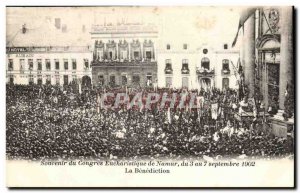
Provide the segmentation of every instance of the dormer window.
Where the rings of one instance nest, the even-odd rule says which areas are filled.
[[[170,50],[170,44],[167,44],[166,49],[169,50]]]

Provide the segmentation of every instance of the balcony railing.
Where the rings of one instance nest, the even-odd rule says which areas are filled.
[[[173,69],[171,68],[165,68],[164,72],[165,70],[165,74],[173,74]]]
[[[188,69],[181,69],[181,73],[184,74],[189,74],[190,70]]]
[[[230,70],[226,69],[222,69],[221,73],[223,74],[221,75],[229,75],[230,74]]]
[[[122,62],[118,60],[108,61],[99,61],[95,60],[97,61],[92,61],[92,66],[141,66],[139,65],[146,66],[157,65],[157,62],[155,61],[147,61],[139,60],[141,61],[135,60],[130,60],[132,61],[126,60],[125,60]]]
[[[209,76],[214,75],[214,69],[210,70],[210,69],[201,68],[196,70],[197,74],[204,76]]]

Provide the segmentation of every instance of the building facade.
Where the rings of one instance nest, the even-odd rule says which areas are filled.
[[[223,89],[228,88],[237,88],[236,68],[237,68],[239,57],[239,51],[229,49],[227,43],[221,48],[214,48],[208,45],[203,45],[199,47],[189,47],[189,44],[185,43],[179,44],[181,45],[167,43],[165,46],[165,50],[162,48],[158,54],[158,86],[163,87],[170,87],[179,88],[183,87],[191,89],[203,89],[205,90],[213,88]]]
[[[93,84],[96,86],[128,86],[132,87],[145,86],[150,86],[157,82],[157,64],[156,55],[157,31],[156,26],[152,24],[132,23],[120,23],[116,25],[109,24],[99,25],[95,25],[92,27],[91,38],[94,44],[94,48],[92,66],[92,74]]]
[[[265,7],[257,9],[245,10],[243,14],[249,15],[243,23],[243,33],[241,29],[238,41],[243,42],[240,50],[241,54],[241,61],[244,68],[246,83],[250,91],[249,95],[252,97],[258,92],[261,96],[266,108],[273,104],[279,104],[279,109],[284,109],[285,93],[288,85],[293,85],[294,79],[293,41],[293,7]]]
[[[88,85],[91,85],[91,65],[93,51],[87,38],[88,33],[83,24],[82,29],[80,25],[75,28],[68,28],[68,25],[61,23],[66,22],[60,18],[48,17],[41,18],[42,23],[39,27],[22,24],[21,26],[15,25],[12,21],[8,32],[12,35],[7,35],[6,50],[6,77],[7,83],[22,84],[41,84],[66,85],[73,83]]]
[[[73,82],[87,84],[91,84],[90,76],[91,72],[90,64],[92,57],[92,51],[90,47],[71,47],[65,46],[67,47],[7,47],[7,78],[7,82],[17,84],[44,84],[63,85],[67,85]]]

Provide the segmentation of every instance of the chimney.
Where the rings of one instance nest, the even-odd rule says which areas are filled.
[[[55,18],[55,27],[58,29],[62,28],[61,27],[61,19],[59,18]]]
[[[26,24],[23,24],[22,27],[22,32],[24,35],[27,31]]]

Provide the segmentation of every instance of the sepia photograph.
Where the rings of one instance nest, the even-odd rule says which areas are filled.
[[[294,35],[294,6],[96,6],[26,6],[6,6],[6,13],[6,159],[6,187],[13,187],[195,187],[215,188],[220,187],[270,187],[295,188],[295,76],[296,72],[294,58],[295,39]]]

